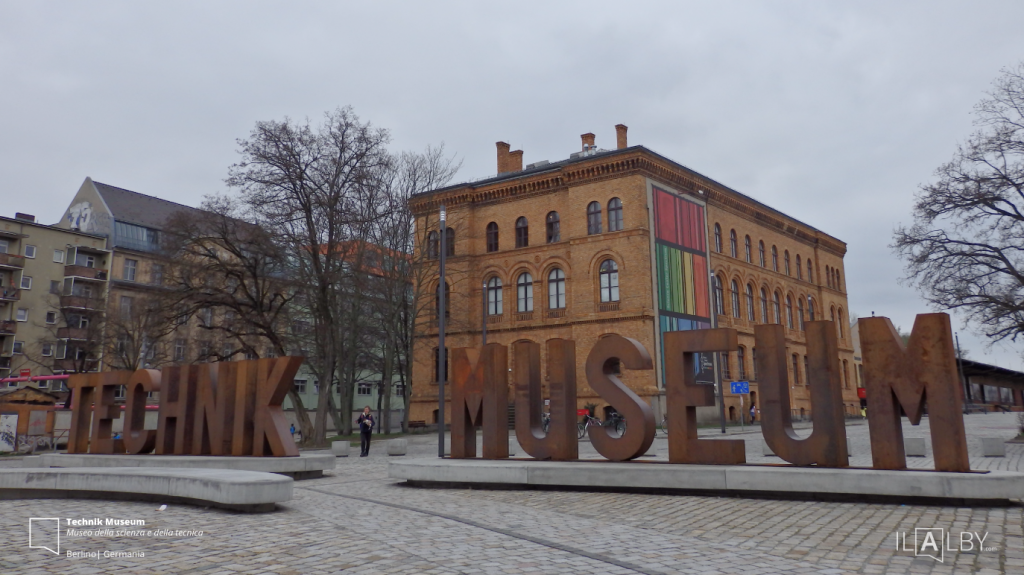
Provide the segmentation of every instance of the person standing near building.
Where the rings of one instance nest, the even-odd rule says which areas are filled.
[[[370,407],[366,406],[357,421],[360,427],[361,443],[361,457],[368,456],[371,438],[371,434],[374,426],[374,419],[371,413]]]

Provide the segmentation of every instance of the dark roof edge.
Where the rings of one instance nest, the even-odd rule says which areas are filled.
[[[178,206],[191,210],[203,211],[198,208],[169,200],[156,196],[145,194],[124,188],[99,182],[94,180],[93,183],[99,185],[142,196]]]

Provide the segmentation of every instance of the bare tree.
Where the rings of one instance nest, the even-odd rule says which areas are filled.
[[[111,301],[102,327],[103,357],[108,367],[120,370],[157,369],[170,362],[171,356],[166,340],[178,328],[170,305],[173,300],[170,293],[155,286],[151,291],[128,295],[122,294],[117,301]]]
[[[988,94],[975,108],[977,130],[957,150],[952,160],[936,169],[937,182],[920,186],[914,209],[914,224],[909,227],[899,227],[894,234],[894,249],[906,262],[906,280],[917,287],[928,302],[938,309],[958,309],[986,335],[994,340],[1015,339],[1024,332],[1024,192],[1024,61],[1012,68],[1004,69]]]

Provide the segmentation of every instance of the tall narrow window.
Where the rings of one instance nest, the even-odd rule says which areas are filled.
[[[777,290],[773,295],[772,305],[773,319],[773,323],[778,324],[782,324],[781,317],[781,298],[780,294]]]
[[[779,271],[778,260],[778,254],[777,247],[773,245],[771,249],[772,270],[777,272]]]
[[[137,260],[131,259],[124,259],[123,275],[123,279],[127,281],[135,281],[138,261]]]
[[[809,258],[807,261],[807,281],[813,283],[814,283],[814,278],[812,261]]]
[[[503,311],[502,282],[498,277],[492,277],[487,283],[487,291],[488,315],[501,315]]]
[[[815,321],[815,307],[814,302],[812,298],[808,297],[808,317],[809,321]]]
[[[737,348],[737,375],[740,380],[746,379],[744,349],[742,346]]]
[[[752,322],[755,321],[755,313],[754,290],[753,286],[751,284],[747,284],[746,289],[746,300],[747,314],[748,320]]]
[[[490,222],[486,228],[486,252],[496,252],[499,248],[499,232],[497,222]]]
[[[445,319],[449,319],[451,315],[451,309],[450,286],[446,281],[444,286],[445,308]],[[435,305],[434,316],[435,318],[439,316],[440,304],[440,295],[438,290],[435,294]]]
[[[842,291],[840,274],[837,270],[835,273],[835,288],[840,291]]]
[[[556,268],[549,272],[548,283],[549,309],[562,309],[566,308],[565,275],[562,269]]]
[[[560,221],[558,213],[554,211],[547,213],[546,220],[546,235],[547,243],[554,243],[560,241]]]
[[[588,235],[598,234],[602,233],[601,206],[598,202],[594,201],[589,204],[587,208],[587,225]]]
[[[792,329],[794,328],[794,318],[793,311],[792,298],[789,294],[786,297],[786,308],[787,324],[787,328]]]
[[[724,307],[723,280],[718,276],[713,276],[714,303],[717,315],[725,315]]]
[[[757,374],[757,358],[756,347],[752,347],[751,352],[751,379],[755,381],[758,379]]]
[[[719,355],[720,364],[722,367],[722,377],[724,381],[731,381],[731,375],[729,367],[729,355],[725,352],[721,352]]]
[[[792,366],[793,378],[794,385],[799,385],[801,380],[800,376],[799,363],[799,355],[794,353],[791,357],[792,362]]]
[[[798,254],[796,257],[796,267],[797,279],[803,279],[803,274],[801,264],[801,258]]]
[[[850,388],[849,373],[848,360],[843,360],[843,378],[844,388],[848,389]]]
[[[805,380],[804,379],[805,384],[809,385],[809,363],[808,358],[805,354],[803,357],[804,368]]]
[[[454,228],[448,227],[445,233],[446,253],[446,257],[455,257],[455,232]]]
[[[533,311],[533,279],[530,273],[525,272],[520,274],[517,280],[517,311],[521,313]]]
[[[830,308],[830,317],[832,322],[835,323],[836,321],[836,311],[834,306]]]
[[[790,255],[787,249],[784,253],[784,269],[787,276],[791,276]]]
[[[715,251],[722,254],[722,242],[721,227],[717,222],[714,227],[714,233]]]
[[[600,296],[601,302],[612,302],[619,301],[619,277],[617,265],[614,261],[609,259],[602,262],[599,273],[600,279],[600,288],[601,292]]]
[[[730,253],[731,257],[736,258],[738,257],[737,244],[737,236],[735,230],[730,230]]]
[[[825,266],[826,278],[826,283],[827,287],[831,288],[833,287],[831,270],[829,266]]]
[[[519,217],[516,221],[515,226],[516,248],[528,247],[529,243],[528,226],[527,218],[523,217]]]
[[[766,267],[766,256],[765,245],[763,241],[759,241],[759,245],[758,249],[759,253],[759,263],[762,268]]]
[[[611,232],[623,230],[623,214],[622,203],[619,198],[612,198],[608,204],[608,211],[609,231]]]
[[[731,300],[732,314],[734,318],[741,318],[740,303],[740,296],[737,282],[734,279],[731,283]]]
[[[843,316],[842,309],[837,310],[837,316],[838,336],[841,341],[844,337],[844,321]]]
[[[428,259],[437,259],[439,256],[439,235],[437,231],[432,231],[428,234],[427,247],[427,253]]]
[[[752,249],[751,240],[750,236],[745,236],[745,259],[747,263],[752,263]]]
[[[764,288],[760,288],[760,307],[761,315],[760,313],[761,323],[765,324],[768,323],[768,299],[767,292]]]
[[[797,312],[798,326],[800,331],[805,331],[804,314],[804,305],[802,297],[797,297],[797,306],[798,310]]]

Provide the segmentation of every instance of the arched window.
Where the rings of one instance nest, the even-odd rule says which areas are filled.
[[[801,264],[801,258],[798,254],[796,257],[796,266],[797,278],[801,280],[803,279],[803,274]]]
[[[778,254],[777,247],[773,245],[771,249],[771,253],[772,267],[773,271],[778,272]]]
[[[791,276],[790,255],[787,249],[784,252],[784,266],[786,276]]]
[[[834,324],[836,321],[836,311],[834,306],[830,308],[830,314],[831,320]]]
[[[766,267],[766,258],[765,245],[763,241],[759,241],[759,263],[762,268]]]
[[[838,271],[835,271],[835,286],[837,290],[842,291],[840,274]]]
[[[804,315],[804,305],[802,297],[798,297],[797,300],[798,312],[797,314],[799,330],[803,331],[805,330]]]
[[[762,287],[760,290],[760,307],[761,315],[760,313],[761,323],[765,324],[768,323],[768,299],[766,290]]]
[[[554,268],[548,274],[548,283],[549,309],[563,309],[566,307],[565,276],[564,271],[558,268]]]
[[[812,298],[808,297],[808,317],[809,321],[815,321],[815,307],[814,302]]]
[[[547,243],[554,243],[560,241],[560,221],[558,213],[554,211],[547,213],[546,220],[546,235]]]
[[[445,318],[449,320],[451,313],[451,309],[450,286],[446,281],[444,286],[445,306]],[[435,303],[434,316],[436,319],[439,315],[440,305],[440,290],[438,289],[435,293]]]
[[[751,239],[749,235],[745,237],[745,259],[747,263],[752,263],[752,252]]]
[[[737,375],[740,380],[746,379],[744,349],[741,345],[737,350]]]
[[[496,252],[499,248],[499,233],[498,226],[495,222],[491,222],[486,227],[486,252]]]
[[[843,360],[843,372],[844,388],[848,389],[850,388],[849,373],[848,360]]]
[[[793,312],[792,297],[788,294],[786,297],[786,310],[787,324],[787,328],[792,329],[794,328],[794,317]]]
[[[600,266],[599,277],[600,275],[600,296],[601,302],[614,302],[619,301],[619,278],[617,265],[615,261],[609,259],[603,261]]]
[[[755,321],[755,312],[754,293],[754,289],[751,284],[747,284],[745,293],[746,299],[747,314],[748,320],[752,322]]]
[[[439,235],[437,231],[432,231],[428,234],[427,245],[427,255],[428,259],[437,259],[439,256]]]
[[[448,227],[445,234],[446,253],[446,257],[455,257],[455,232],[454,228]]]
[[[832,277],[831,270],[829,266],[825,266],[826,276],[826,283],[829,288],[833,287],[832,284]]]
[[[777,290],[773,295],[772,307],[773,315],[773,323],[778,324],[782,324],[781,317],[781,295]]]
[[[623,230],[623,214],[622,203],[619,198],[612,198],[608,204],[608,211],[609,231],[611,232]]]
[[[731,283],[731,298],[732,314],[734,318],[740,318],[740,296],[737,282],[734,279]]]
[[[791,357],[792,361],[792,369],[793,375],[794,385],[799,385],[801,380],[800,378],[799,363],[799,355],[794,353]]]
[[[731,257],[736,258],[738,257],[737,244],[737,235],[735,230],[730,230],[730,253]]]
[[[814,283],[814,278],[812,261],[809,258],[807,261],[807,281],[813,283]]]
[[[519,248],[528,247],[529,243],[528,226],[527,218],[523,217],[519,217],[516,221],[515,225],[516,247]]]
[[[721,227],[717,222],[714,227],[714,233],[715,251],[722,254],[722,244]]]
[[[595,201],[589,204],[587,208],[587,225],[588,235],[598,234],[602,233],[601,210],[601,205]]]
[[[497,277],[492,277],[487,283],[487,291],[488,315],[502,315],[503,311],[503,304],[502,281]]]
[[[838,336],[841,341],[844,337],[844,322],[842,309],[841,308],[837,310],[837,314]]]
[[[723,279],[716,275],[713,278],[714,304],[717,315],[725,315],[724,306]]]
[[[517,281],[517,311],[521,313],[529,312],[533,312],[533,283],[532,274],[525,272],[519,275]]]

